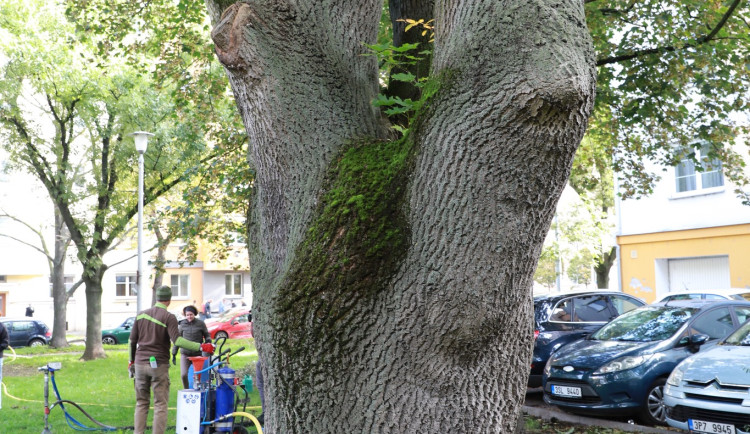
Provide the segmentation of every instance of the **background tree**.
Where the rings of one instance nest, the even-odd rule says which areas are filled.
[[[245,157],[247,150],[247,138],[222,68],[216,59],[209,35],[210,26],[204,6],[199,2],[180,0],[176,2],[153,1],[143,4],[139,2],[99,0],[67,0],[67,14],[83,37],[96,45],[100,57],[115,56],[152,78],[154,83],[173,83],[159,88],[161,93],[175,101],[174,108],[178,118],[188,120],[187,125],[196,135],[203,135],[212,148],[211,157],[190,168],[186,175],[188,181],[180,190],[161,200],[153,211],[154,218],[149,222],[149,227],[160,240],[152,263],[156,268],[153,288],[161,277],[165,250],[169,242],[178,238],[185,243],[180,252],[180,261],[195,261],[199,243],[212,246],[214,259],[225,258],[231,244],[245,239],[245,220],[254,174]],[[145,53],[158,61],[158,67],[142,64],[141,59]]]
[[[14,39],[3,38],[7,62],[3,67],[0,83],[3,104],[0,108],[0,129],[14,161],[24,166],[41,181],[55,204],[77,250],[77,256],[83,268],[82,279],[86,287],[87,321],[85,359],[104,357],[101,342],[101,281],[107,266],[101,258],[123,233],[137,210],[137,199],[134,194],[137,178],[134,147],[124,139],[127,133],[143,128],[158,133],[146,158],[144,203],[148,204],[182,180],[185,173],[205,152],[204,138],[176,118],[173,101],[160,95],[153,84],[128,67],[116,61],[108,62],[92,53],[56,8],[43,2],[7,3],[3,4],[3,29]],[[79,171],[83,176],[73,177]]]
[[[4,237],[26,245],[36,250],[46,258],[50,274],[51,292],[55,308],[53,320],[52,335],[50,342],[50,346],[58,348],[69,346],[66,335],[67,303],[69,299],[83,282],[81,279],[67,287],[65,280],[65,270],[68,248],[71,242],[69,234],[59,213],[53,204],[54,226],[53,230],[54,238],[52,249],[50,249],[46,239],[48,230],[43,226],[35,227],[22,219],[0,209],[0,218],[6,218],[14,221],[33,233],[38,240],[38,244],[27,241],[16,234],[0,233],[0,237]]]
[[[590,129],[588,134],[581,143],[575,157],[569,183],[582,200],[589,216],[584,224],[588,240],[587,245],[591,248],[594,271],[596,275],[597,288],[609,288],[609,273],[616,259],[617,251],[613,234],[615,229],[614,220],[614,206],[615,196],[613,162],[609,147],[603,145],[597,131]]]
[[[581,284],[587,287],[591,283],[592,271],[591,266],[593,258],[591,253],[586,247],[577,252],[570,261],[567,271],[568,277],[577,284]]]
[[[551,246],[544,246],[542,252],[538,261],[534,276],[534,281],[544,286],[548,290],[552,290],[556,285],[558,274],[557,270],[558,258],[557,254],[558,250],[558,246],[555,245]]]
[[[595,142],[605,148],[603,164],[612,165],[620,174],[620,193],[626,198],[649,193],[659,175],[645,169],[644,160],[656,161],[669,168],[685,157],[697,163],[696,150],[703,143],[711,144],[710,158],[718,158],[724,163],[726,176],[738,185],[736,192],[747,203],[747,193],[742,190],[748,183],[743,161],[731,146],[737,136],[748,131],[748,122],[738,123],[733,116],[748,111],[750,70],[747,66],[750,55],[749,9],[746,0],[679,0],[655,0],[641,1],[619,0],[586,0],[587,22],[595,43],[598,71],[597,102],[589,133],[596,135]]]

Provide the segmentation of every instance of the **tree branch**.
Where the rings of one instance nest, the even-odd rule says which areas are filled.
[[[742,0],[734,0],[721,19],[709,34],[696,38],[696,43],[688,43],[681,46],[675,46],[673,45],[642,50],[637,51],[627,54],[620,55],[597,60],[596,65],[600,66],[617,63],[630,60],[641,57],[667,52],[672,52],[689,48],[694,48],[700,45],[710,42],[718,33],[723,27],[734,12]]]
[[[10,239],[27,246],[33,249],[46,256],[49,261],[53,261],[52,260],[51,256],[46,252],[37,246],[33,244],[15,237],[13,236],[2,233],[0,233],[0,237],[2,237]]]

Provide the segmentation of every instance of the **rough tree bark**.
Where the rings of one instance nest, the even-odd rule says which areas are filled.
[[[580,0],[497,1],[435,1],[434,11],[436,30],[430,87],[438,90],[417,118],[406,140],[388,141],[387,125],[370,103],[378,92],[377,65],[362,43],[374,43],[382,4],[376,0],[353,2],[337,0],[254,0],[239,3],[208,0],[217,54],[226,68],[250,141],[248,156],[257,173],[249,227],[256,340],[266,371],[266,433],[332,432],[512,432],[516,426],[526,383],[531,352],[531,284],[535,265],[594,100],[594,58]]]

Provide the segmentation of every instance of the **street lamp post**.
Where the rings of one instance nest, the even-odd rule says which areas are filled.
[[[136,284],[137,288],[137,313],[142,311],[142,305],[143,295],[142,287],[144,286],[142,278],[143,274],[143,213],[144,157],[147,147],[149,137],[154,135],[151,133],[138,131],[131,134],[134,139],[136,149],[139,155],[138,164],[138,231],[137,250],[138,256]]]

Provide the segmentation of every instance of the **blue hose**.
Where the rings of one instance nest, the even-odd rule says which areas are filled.
[[[50,411],[54,406],[55,404],[59,404],[65,416],[66,421],[71,428],[78,431],[116,431],[121,428],[113,427],[99,423],[95,420],[76,404],[70,401],[65,401],[61,399],[56,383],[53,370],[50,370],[50,376],[54,391],[58,401],[50,407]],[[101,426],[99,427],[89,427],[76,420],[66,409],[63,402],[67,402],[75,406],[85,415],[95,423]]]

